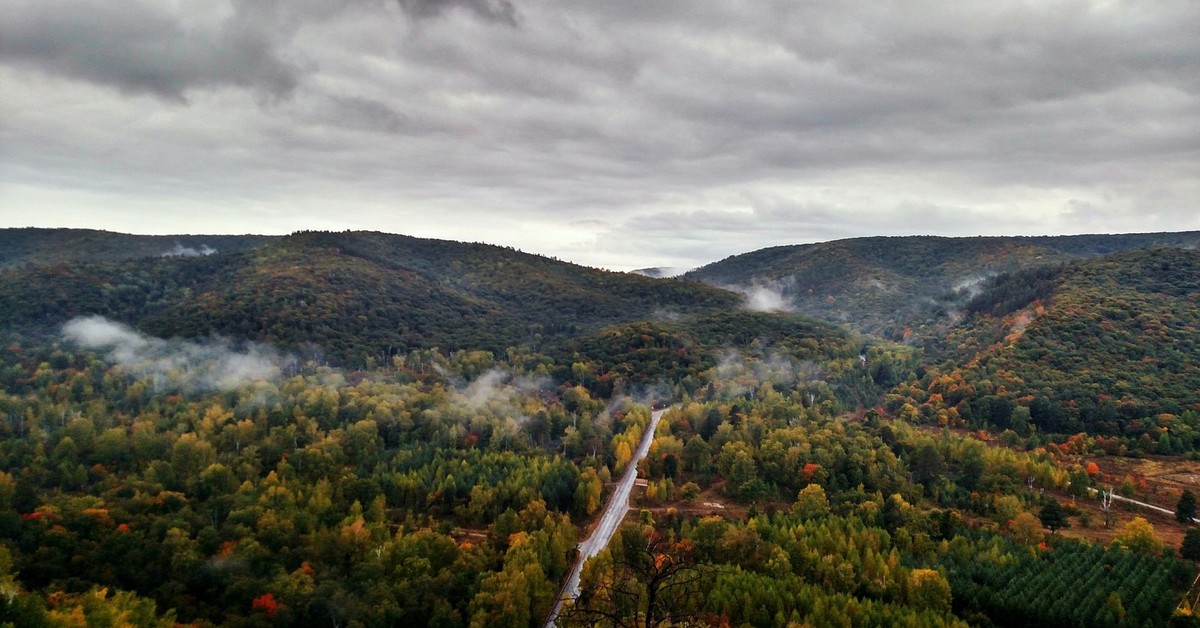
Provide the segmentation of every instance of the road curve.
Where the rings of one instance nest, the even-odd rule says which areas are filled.
[[[545,623],[546,628],[552,628],[564,602],[578,596],[582,569],[586,560],[596,555],[607,546],[629,509],[629,500],[637,475],[638,464],[648,453],[658,422],[668,409],[652,411],[651,419],[641,438],[639,444],[621,478],[605,507],[600,519],[590,536],[579,544],[577,555],[567,579]]]
[[[1143,508],[1152,510],[1174,516],[1175,512],[1166,508],[1114,494],[1112,496],[1114,500],[1121,502],[1129,503]],[[1088,490],[1093,494],[1100,494],[1097,489],[1088,487]],[[1191,522],[1200,523],[1200,518],[1193,518]]]

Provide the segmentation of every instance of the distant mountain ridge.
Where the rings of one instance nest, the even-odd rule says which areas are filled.
[[[159,336],[201,337],[211,334],[269,342],[287,350],[316,346],[333,361],[358,365],[369,359],[386,360],[393,353],[418,348],[503,350],[516,345],[540,346],[544,342],[573,337],[610,324],[735,309],[740,300],[737,295],[696,282],[665,281],[584,267],[498,246],[425,239],[371,232],[301,232],[233,253],[191,257],[147,257],[122,261],[30,264],[0,272],[0,306],[10,327],[50,330],[74,316],[99,314]]]
[[[87,229],[43,228],[0,228],[0,270],[27,265],[84,262],[113,262],[152,257],[201,256],[217,253],[231,253],[251,249],[277,240],[282,236],[246,235],[139,235]]]
[[[631,273],[653,278],[670,278],[679,276],[689,271],[687,267],[652,267],[632,270]]]
[[[640,277],[675,269],[643,269],[629,274],[601,271],[501,247],[368,232],[300,232],[287,236],[136,236],[87,229],[0,229],[0,304],[14,326],[61,324],[65,316],[98,313],[134,324],[154,334],[193,336],[217,333],[289,345],[318,344],[342,361],[414,347],[503,347],[576,336],[603,326],[737,308],[787,310],[893,340],[918,338],[937,343],[988,278],[1004,273],[1151,246],[1186,248],[1200,246],[1200,232],[1036,237],[874,237],[762,249],[709,264],[670,281]]]
[[[899,340],[914,332],[936,335],[939,329],[921,329],[963,305],[977,290],[978,282],[1000,273],[1152,246],[1191,248],[1200,245],[1200,232],[1108,235],[983,237],[958,238],[923,236],[857,238],[812,244],[772,247],[726,258],[686,273],[683,277],[742,291],[772,292],[792,311],[820,319],[844,323],[857,330]]]

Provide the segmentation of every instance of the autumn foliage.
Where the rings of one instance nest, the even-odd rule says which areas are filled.
[[[253,609],[263,611],[269,618],[273,618],[279,609],[280,605],[271,593],[266,593],[252,600],[251,606]]]

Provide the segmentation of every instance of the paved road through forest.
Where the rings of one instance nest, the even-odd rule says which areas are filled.
[[[590,536],[578,545],[578,552],[565,584],[548,617],[546,624],[547,628],[553,626],[564,601],[578,596],[582,568],[587,559],[597,554],[607,546],[629,509],[629,500],[637,475],[637,465],[647,454],[653,439],[655,430],[666,409],[652,412],[651,420],[643,434],[640,442],[618,484],[606,505],[599,521]]]
[[[1112,496],[1113,500],[1133,504],[1140,507],[1160,512],[1166,514],[1174,516],[1175,512],[1166,508],[1124,497],[1119,495],[1113,494]],[[1098,495],[1099,491],[1094,488],[1087,488],[1091,494]],[[1191,522],[1200,523],[1200,518],[1193,518]]]

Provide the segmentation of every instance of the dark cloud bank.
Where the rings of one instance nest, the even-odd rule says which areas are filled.
[[[688,266],[763,246],[869,234],[1065,233],[1199,228],[1200,215],[1200,4],[1191,1],[1014,3],[698,2],[615,3],[484,0],[267,0],[124,2],[0,0],[0,223],[86,226],[145,232],[283,232],[303,228],[366,228],[505,244],[608,267]]]

